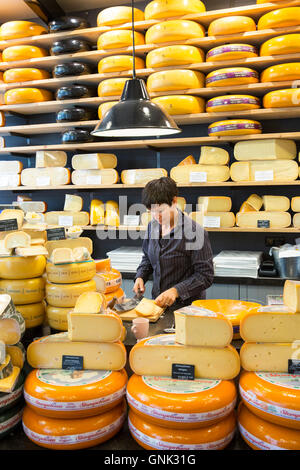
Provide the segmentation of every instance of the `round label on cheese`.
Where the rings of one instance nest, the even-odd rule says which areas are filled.
[[[253,71],[240,71],[236,72],[229,72],[217,74],[213,75],[215,76],[207,77],[206,81],[207,85],[221,80],[233,79],[243,77],[249,78],[253,78],[257,79],[259,77],[258,76],[257,72]]]
[[[253,54],[257,55],[255,47],[250,45],[236,44],[231,44],[233,45],[228,44],[211,49],[207,54],[207,58],[214,57],[224,54],[238,52],[248,53],[252,55]]]
[[[189,394],[200,393],[204,391],[210,390],[216,387],[222,381],[218,380],[214,380],[196,379],[192,381],[188,380],[182,380],[172,379],[165,377],[159,377],[143,376],[142,379],[144,383],[155,390],[175,394]]]
[[[296,375],[283,373],[255,373],[258,377],[264,380],[269,383],[283,387],[295,390],[300,390],[300,375]]]
[[[102,380],[111,375],[111,371],[82,370],[54,369],[38,369],[36,372],[36,377],[42,382],[48,384],[59,386],[78,386],[90,384]]]
[[[232,105],[241,104],[258,105],[258,99],[253,97],[254,98],[248,97],[230,97],[230,96],[226,98],[216,98],[209,100],[206,106],[209,107],[215,107],[228,105],[228,106]]]

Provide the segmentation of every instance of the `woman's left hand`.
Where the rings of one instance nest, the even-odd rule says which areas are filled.
[[[173,305],[176,300],[178,296],[178,293],[176,288],[170,288],[162,293],[155,299],[155,303],[159,306],[163,308]]]

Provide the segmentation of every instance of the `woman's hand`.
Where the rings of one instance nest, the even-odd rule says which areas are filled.
[[[137,278],[134,285],[133,290],[136,293],[134,294],[144,293],[145,291],[145,287],[144,282],[142,278]]]
[[[171,288],[166,291],[162,293],[155,299],[155,303],[159,306],[163,308],[166,307],[173,305],[179,295],[176,288]]]

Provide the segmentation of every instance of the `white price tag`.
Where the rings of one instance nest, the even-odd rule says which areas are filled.
[[[123,224],[129,226],[139,226],[140,221],[140,217],[135,215],[125,215],[124,217]]]
[[[204,216],[203,219],[203,227],[216,228],[220,228],[221,224],[221,220],[220,217],[206,216]]]
[[[273,181],[274,179],[274,172],[273,170],[269,170],[267,171],[255,171],[255,181]]]
[[[37,186],[50,186],[50,176],[44,176],[42,177],[38,177],[36,181],[37,182]]]
[[[207,182],[207,172],[191,172],[190,175],[190,181],[191,183],[202,182]]]
[[[61,226],[73,226],[73,216],[59,216],[58,225]]]
[[[102,184],[102,180],[101,175],[92,175],[88,176],[87,175],[86,182],[89,185],[100,185]]]
[[[0,176],[0,187],[8,187],[9,185],[9,179],[7,175],[5,176]]]

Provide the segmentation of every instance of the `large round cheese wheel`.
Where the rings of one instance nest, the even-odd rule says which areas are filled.
[[[218,423],[211,426],[198,429],[175,429],[171,426],[167,428],[152,423],[142,418],[130,409],[128,417],[129,430],[132,436],[138,443],[142,447],[148,450],[219,450],[223,449],[230,443],[234,436],[235,430],[235,416],[233,412],[228,416]]]
[[[3,81],[6,83],[13,83],[30,81],[47,79],[50,77],[50,73],[44,70],[33,68],[17,68],[13,69],[6,70],[3,74]]]
[[[36,256],[26,257],[26,258],[14,256],[15,257],[0,258],[0,279],[28,279],[42,276],[45,270],[46,264],[46,258],[43,256]]]
[[[219,61],[234,60],[245,58],[257,57],[258,55],[256,47],[251,45],[245,44],[225,44],[227,45],[222,45],[214,48],[208,51],[206,55],[206,61],[209,62]]]
[[[253,414],[247,407],[240,403],[238,415],[238,424],[241,436],[250,447],[255,450],[300,450],[300,431],[277,425],[264,420]]]
[[[18,305],[17,309],[21,314],[24,317],[26,329],[30,328],[34,328],[43,324],[45,316],[45,303],[43,302],[39,302],[37,303],[22,305]]]
[[[174,45],[170,46],[167,46],[155,49],[149,52],[146,57],[146,68],[155,68],[196,63],[202,63],[204,60],[204,52],[200,49],[198,47],[186,45]]]
[[[118,103],[118,101],[113,101],[109,102],[106,102],[99,105],[98,110],[98,116],[100,120],[102,120],[107,112],[111,109],[111,107]]]
[[[126,415],[126,404],[122,403],[111,410],[102,414],[85,418],[69,419],[60,419],[41,416],[26,406],[24,410],[23,419],[23,429],[28,438],[38,445],[44,447],[52,449],[63,450],[83,449],[97,445],[110,439],[119,432],[123,425]]]
[[[145,40],[146,44],[158,44],[167,42],[184,41],[190,39],[195,39],[201,38],[205,36],[205,30],[203,26],[193,21],[185,20],[168,20],[170,21],[165,21],[152,26],[148,29],[145,36]]]
[[[74,85],[62,87],[57,90],[55,95],[57,100],[79,99],[86,98],[93,96],[93,90],[83,85],[77,84],[79,85]]]
[[[7,411],[15,406],[21,401],[22,401],[23,395],[23,389],[25,377],[24,373],[21,371],[17,380],[16,384],[11,393],[6,393],[0,392],[0,417],[4,415]],[[1,423],[0,425],[0,436],[1,434]],[[0,424],[1,422],[1,417],[0,419]]]
[[[106,50],[123,48],[132,46],[133,41],[132,30],[111,30],[113,31],[108,31],[100,35],[97,42],[97,50]],[[134,36],[135,46],[144,45],[145,43],[145,39],[143,34],[135,31]]]
[[[189,14],[200,13],[207,11],[203,2],[199,0],[154,0],[147,4],[145,8],[145,20],[163,19],[167,19],[172,17],[181,16]]]
[[[10,295],[14,304],[17,305],[29,304],[41,302],[44,298],[45,294],[45,280],[41,277],[31,279],[15,280],[0,280],[0,294],[6,294]]]
[[[260,56],[286,55],[287,54],[296,54],[300,52],[300,34],[289,34],[280,36],[270,39],[264,43],[262,45],[260,49]]]
[[[204,74],[200,72],[191,70],[177,69],[179,70],[168,70],[154,73],[149,76],[147,82],[147,88],[149,92],[156,92],[178,90],[189,89],[202,88],[204,85]]]
[[[53,284],[49,282],[46,283],[46,299],[48,304],[55,307],[74,307],[78,298],[82,293],[91,291],[94,292],[96,291],[96,284],[94,280],[84,282],[71,284]],[[0,282],[0,292],[1,290],[1,281]]]
[[[37,369],[30,372],[26,379],[24,389],[24,397],[28,406],[37,413],[42,416],[57,418],[68,418],[73,419],[80,418],[84,418],[101,414],[110,410],[122,402],[126,391],[127,375],[125,369],[118,371],[107,371],[85,370],[79,371],[55,369]]]
[[[88,143],[93,141],[93,137],[90,133],[90,131],[83,129],[72,129],[67,131],[62,134],[62,138],[61,140],[63,144],[70,143],[70,144],[75,143]]]
[[[300,7],[290,7],[286,8],[283,8],[269,12],[262,16],[259,20],[257,25],[257,29],[260,30],[270,29],[277,28],[281,28],[299,25],[300,23]]]
[[[113,96],[119,96],[122,94],[124,86],[128,78],[118,77],[120,78],[113,78],[104,80],[98,84],[98,96],[100,97]]]
[[[271,423],[277,424],[291,428],[296,429],[300,431],[300,376],[291,374],[281,373],[265,373],[243,372],[240,377],[239,388],[241,397],[247,407],[256,415]]]
[[[227,16],[229,17],[219,18],[211,22],[208,29],[208,36],[218,36],[236,34],[252,31],[256,31],[256,26],[255,22],[252,18],[245,16]]]
[[[273,65],[262,72],[260,82],[286,81],[300,80],[300,62],[293,63],[289,63]]]
[[[66,264],[55,265],[51,263],[47,263],[46,268],[46,272],[48,281],[53,283],[64,284],[70,284],[79,282],[83,282],[91,280],[94,276],[96,272],[96,263],[92,260],[90,261],[82,262]]]
[[[67,63],[58,64],[54,67],[53,71],[53,75],[55,78],[59,78],[67,76],[75,76],[91,74],[91,68],[87,65],[83,63],[79,62],[71,62]]]
[[[243,67],[234,67],[230,68],[223,68],[209,73],[206,77],[206,87],[218,87],[239,85],[255,83],[259,82],[259,77],[258,73],[254,70],[249,68]]]
[[[60,331],[68,331],[68,323],[67,314],[71,311],[71,307],[54,307],[50,305],[47,305],[46,310],[46,318],[49,326],[54,329]]]
[[[218,121],[210,125],[208,129],[208,134],[211,136],[223,136],[253,134],[257,134],[262,133],[262,126],[258,121],[233,119],[233,120]]]
[[[89,22],[86,19],[78,17],[70,16],[65,16],[57,18],[56,18],[49,23],[49,28],[51,33],[81,29],[89,28],[90,26]]]
[[[50,91],[36,88],[17,88],[6,91],[4,95],[4,100],[6,105],[24,104],[31,103],[35,103],[49,101],[53,100],[53,96]]]
[[[93,112],[89,109],[88,108],[84,108],[77,106],[75,106],[71,108],[66,108],[61,110],[57,112],[56,117],[56,122],[71,122],[84,121],[91,120],[93,116]]]
[[[300,90],[296,88],[290,88],[292,89],[277,90],[267,93],[263,98],[263,106],[266,108],[278,108],[298,106],[300,105]]]
[[[98,66],[98,74],[105,73],[118,72],[123,71],[132,70],[133,66],[133,57],[129,55],[116,55],[112,56],[106,57],[99,61]],[[144,60],[138,57],[135,57],[135,69],[141,69],[145,68],[145,64]]]
[[[15,39],[46,34],[47,32],[46,28],[36,23],[28,21],[11,21],[2,24],[0,28],[0,38],[2,41]]]
[[[128,6],[116,6],[114,7],[110,7],[103,10],[98,14],[97,19],[97,24],[100,28],[100,26],[111,26],[120,25],[126,23],[132,23],[132,8]],[[144,13],[141,9],[134,8],[134,22],[140,21],[144,21]]]
[[[236,397],[236,391],[234,383],[229,381],[198,379],[193,381],[172,379],[161,377],[139,376],[135,374],[131,376],[127,386],[127,400],[130,407],[133,411],[143,419],[152,423],[165,427],[175,429],[197,429],[203,427],[210,426],[220,421],[230,414],[235,407]]]
[[[170,95],[168,96],[164,96],[153,98],[152,101],[157,104],[161,106],[168,114],[173,115],[193,114],[198,113],[203,113],[205,109],[205,100],[200,97],[189,95]]]
[[[88,51],[91,50],[91,46],[87,41],[71,38],[73,39],[67,39],[54,42],[50,50],[50,54],[52,55],[71,54],[75,53]]]
[[[22,417],[24,405],[22,401],[21,402],[17,402],[14,407],[10,408],[4,412],[0,414],[0,441],[6,436],[7,436],[22,422]]]
[[[259,98],[253,96],[245,95],[226,95],[224,96],[219,96],[211,99],[207,101],[206,106],[206,111],[211,113],[214,112],[223,112],[230,111],[245,110],[256,109],[260,108],[260,102]]]
[[[12,46],[7,48],[3,50],[2,55],[2,62],[9,62],[25,60],[39,58],[49,56],[46,50],[35,46],[29,45],[21,45],[19,46]]]

